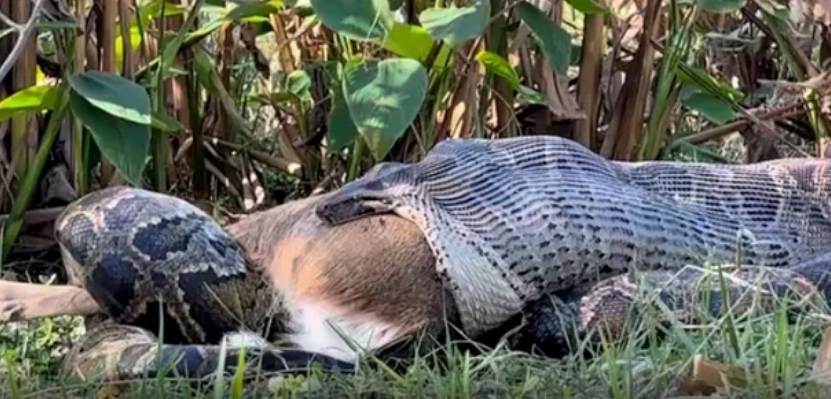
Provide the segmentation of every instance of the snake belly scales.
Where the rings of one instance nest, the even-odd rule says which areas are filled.
[[[762,268],[742,268],[738,274],[762,281],[772,297],[790,290],[809,294],[828,290],[825,271],[831,258],[831,223],[829,219],[828,160],[787,159],[748,165],[720,165],[661,161],[634,163],[608,161],[573,141],[550,135],[503,139],[457,139],[440,141],[421,162],[408,164],[384,162],[323,200],[316,210],[319,217],[333,225],[379,213],[395,213],[419,225],[436,257],[438,271],[449,285],[466,334],[475,338],[521,314],[529,321],[518,336],[549,345],[559,345],[571,324],[583,329],[606,322],[619,327],[623,310],[632,307],[633,289],[626,270],[643,267],[645,278],[661,287],[660,297],[682,315],[693,304],[689,295],[702,271],[684,267],[710,261],[731,262],[739,252],[743,264]],[[137,189],[118,187],[91,193],[68,206],[56,223],[56,234],[70,278],[79,279],[112,320],[90,331],[65,362],[81,376],[115,379],[152,374],[175,354],[183,356],[174,369],[199,376],[213,371],[219,361],[221,336],[245,328],[270,340],[280,336],[281,328],[269,281],[260,266],[250,262],[240,246],[206,214],[181,199]],[[287,370],[317,361],[327,369],[351,370],[351,366],[323,356],[288,350],[280,352],[262,351],[262,369]],[[720,295],[731,295],[732,305],[750,305],[735,298],[733,287],[726,293],[711,289],[713,310],[721,311]],[[164,346],[159,346],[151,331],[163,320]],[[226,364],[234,364],[238,349],[228,349]],[[104,360],[105,370],[93,369]]]

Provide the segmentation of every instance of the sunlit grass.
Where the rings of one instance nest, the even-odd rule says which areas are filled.
[[[399,373],[388,367],[378,367],[373,359],[366,359],[356,376],[328,375],[315,370],[307,377],[287,376],[242,380],[242,374],[253,374],[251,370],[204,381],[150,379],[103,387],[97,384],[62,380],[56,376],[60,342],[79,324],[77,319],[65,318],[7,325],[1,330],[4,359],[2,366],[2,397],[17,398],[51,397],[98,398],[105,394],[125,398],[443,398],[630,398],[684,397],[677,392],[681,380],[690,374],[695,356],[740,368],[740,377],[729,380],[735,384],[719,393],[720,397],[741,398],[822,397],[823,389],[812,381],[811,373],[825,325],[824,314],[802,314],[789,317],[784,306],[781,311],[749,318],[722,318],[720,322],[698,326],[671,326],[656,334],[660,329],[649,316],[634,326],[623,340],[601,343],[586,353],[558,359],[546,359],[501,348],[480,353],[463,352],[450,345],[415,360],[408,369]]]

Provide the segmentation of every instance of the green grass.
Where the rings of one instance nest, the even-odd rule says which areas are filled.
[[[560,359],[545,359],[503,349],[497,349],[475,355],[458,351],[449,346],[431,353],[433,358],[443,360],[437,364],[428,362],[429,358],[417,359],[406,373],[398,374],[384,367],[363,368],[355,377],[330,376],[315,372],[309,377],[262,378],[245,384],[231,376],[199,384],[176,379],[135,381],[118,397],[129,398],[479,398],[646,398],[670,397],[680,378],[689,374],[694,357],[701,354],[707,359],[743,368],[745,383],[722,392],[720,397],[742,398],[819,397],[823,390],[811,381],[811,372],[825,325],[823,314],[804,314],[789,323],[782,311],[728,323],[726,318],[708,325],[670,327],[659,340],[652,339],[659,328],[648,316],[622,340],[611,343],[592,356],[573,356]],[[47,397],[97,398],[101,387],[90,383],[64,381],[56,377],[56,368],[66,340],[80,333],[78,319],[66,318],[5,325],[0,330],[0,348],[3,352],[2,375],[2,398],[34,398]]]

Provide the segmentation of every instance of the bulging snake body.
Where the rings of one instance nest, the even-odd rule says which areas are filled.
[[[438,144],[422,162],[410,164],[383,163],[322,201],[316,213],[333,225],[378,213],[393,212],[418,224],[435,254],[438,270],[449,284],[465,332],[475,338],[521,314],[530,321],[520,335],[555,346],[566,326],[552,315],[568,308],[584,327],[607,319],[615,324],[625,304],[629,281],[623,272],[637,267],[655,271],[646,277],[668,289],[666,298],[681,312],[692,303],[685,299],[700,271],[686,271],[680,280],[670,280],[670,272],[707,261],[730,262],[740,249],[743,264],[763,266],[762,271],[742,270],[744,276],[760,276],[774,294],[795,287],[801,292],[825,288],[826,253],[831,253],[831,223],[829,219],[828,160],[784,160],[737,166],[663,162],[627,163],[606,161],[573,141],[554,137],[538,136],[499,140],[447,140]],[[280,306],[263,272],[211,218],[186,202],[169,196],[122,187],[99,191],[74,202],[57,220],[56,233],[70,275],[90,292],[114,322],[91,332],[66,363],[88,377],[95,360],[109,359],[108,375],[120,378],[142,374],[138,370],[156,367],[158,354],[163,359],[184,348],[187,359],[179,364],[207,373],[217,363],[219,338],[238,330],[249,330],[269,340],[281,335]],[[298,351],[265,352],[266,368],[285,369],[317,359],[327,368],[349,370],[349,365]],[[163,300],[165,346],[159,348],[146,330],[158,327],[158,297]],[[562,296],[565,307],[546,301],[546,294],[571,291],[576,295]]]
[[[335,224],[382,212],[393,212],[418,224],[436,254],[438,271],[444,275],[454,294],[465,331],[475,335],[499,325],[545,294],[618,275],[634,268],[677,270],[687,265],[733,261],[739,253],[745,265],[768,267],[794,266],[831,251],[831,203],[829,199],[829,160],[789,159],[746,165],[726,165],[672,162],[648,162],[632,163],[608,161],[574,141],[549,135],[494,140],[476,139],[446,140],[438,143],[420,163],[382,163],[323,202],[316,211],[321,218]]]

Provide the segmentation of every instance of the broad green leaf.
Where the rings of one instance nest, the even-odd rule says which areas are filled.
[[[513,89],[519,93],[528,101],[535,104],[544,104],[545,99],[543,95],[537,91],[528,87],[521,85],[519,76],[507,60],[498,54],[487,51],[482,51],[476,55],[476,59],[485,66],[487,70],[505,79]]]
[[[149,96],[143,88],[134,82],[117,75],[98,71],[89,71],[81,74],[71,75],[67,77],[70,87],[78,94],[83,97],[92,105],[114,116],[141,124],[150,124],[151,120],[150,110],[151,106]]]
[[[740,9],[745,6],[747,0],[696,0],[701,8],[709,12],[716,13],[727,13],[736,11]]]
[[[78,117],[84,125],[88,127],[95,142],[106,158],[110,160],[129,182],[138,187],[141,187],[141,179],[148,156],[150,141],[150,126],[142,124],[138,124],[128,120],[114,116],[102,110],[74,91],[70,91],[70,106],[74,115]]]
[[[516,8],[517,15],[527,24],[548,60],[550,65],[559,78],[566,78],[571,56],[571,37],[568,32],[550,19],[537,7],[527,2],[521,2]]]
[[[475,38],[481,35],[487,25],[490,15],[490,0],[474,0],[472,5],[465,7],[457,7],[453,6],[446,8],[433,7],[424,10],[418,17],[421,24],[435,40],[442,40],[452,47],[456,47],[468,40]]]
[[[357,41],[371,41],[383,39],[392,28],[394,19],[387,0],[310,0],[315,13],[322,23],[337,33]]]
[[[339,152],[348,146],[352,144],[359,133],[350,115],[346,100],[341,90],[334,89],[333,107],[328,117],[328,138],[327,142],[328,150],[332,152]]]
[[[721,125],[725,124],[735,119],[736,113],[729,103],[708,94],[699,92],[691,94],[682,100],[682,104],[686,107],[699,112],[706,118],[714,123]]]
[[[362,63],[348,63],[344,69],[343,89],[350,115],[358,130],[372,152],[375,159],[379,161],[385,157],[398,139],[405,133],[407,127],[412,123],[421,107],[426,94],[428,81],[427,73],[419,62],[411,59],[394,58],[381,61],[369,61]]]
[[[412,58],[421,61],[426,61],[435,42],[425,28],[396,22],[387,36],[384,38],[382,46],[386,49],[404,58]],[[451,49],[444,46],[440,49],[434,65],[439,68],[446,65],[447,59],[451,53]]]
[[[9,119],[18,113],[23,112],[50,110],[54,109],[56,98],[56,87],[48,85],[42,85],[38,86],[32,86],[16,92],[10,96],[0,101],[0,122]]]
[[[609,13],[608,7],[593,0],[566,0],[573,8],[585,14],[592,14],[601,13],[605,14]]]

